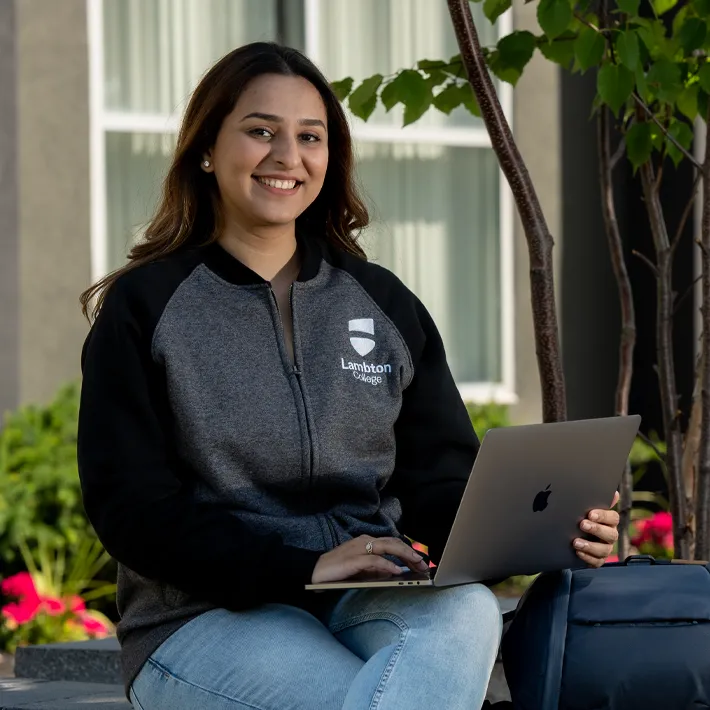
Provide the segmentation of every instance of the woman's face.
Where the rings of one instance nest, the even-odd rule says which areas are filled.
[[[267,74],[252,80],[240,96],[232,112],[225,118],[213,147],[204,157],[211,165],[203,170],[214,172],[227,216],[246,228],[291,224],[317,197],[323,185],[328,163],[327,111],[318,90],[304,78]]]

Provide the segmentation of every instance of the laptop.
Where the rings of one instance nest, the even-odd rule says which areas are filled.
[[[340,581],[305,585],[308,590],[321,590],[384,587],[432,586],[440,587],[502,579],[519,575],[531,575],[553,570],[582,568],[586,565],[575,553],[572,543],[578,537],[592,539],[580,530],[579,525],[591,509],[608,509],[617,489],[641,421],[640,415],[508,427],[489,430],[484,436],[439,565],[426,573],[413,572],[407,568],[401,575],[350,578]]]

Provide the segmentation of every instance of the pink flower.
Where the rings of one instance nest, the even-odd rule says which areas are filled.
[[[41,610],[51,616],[57,616],[63,614],[66,610],[66,604],[60,599],[48,596],[41,598],[41,604],[40,606]]]
[[[610,563],[619,561],[619,559],[617,555],[610,555],[606,560],[606,562]]]
[[[0,590],[4,596],[10,597],[16,600],[2,607],[1,613],[13,627],[27,622],[33,619],[38,612],[41,602],[31,575],[27,572],[22,572],[3,580],[0,584]]]
[[[81,597],[73,596],[67,600],[70,610],[76,614],[87,609],[84,601]]]
[[[631,541],[635,547],[639,547],[644,544],[651,544],[662,547],[669,551],[673,549],[672,517],[670,513],[664,512],[659,512],[648,518],[641,520],[636,523],[636,532]]]

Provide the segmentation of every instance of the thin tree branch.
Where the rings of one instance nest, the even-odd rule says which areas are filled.
[[[602,30],[594,25],[594,24],[590,22],[579,13],[576,10],[574,13],[574,17],[580,22],[597,33],[604,34]]]
[[[692,154],[685,149],[668,131],[656,117],[651,109],[646,104],[636,92],[634,92],[633,96],[637,104],[647,115],[661,130],[665,136],[691,163],[697,170],[702,171],[702,166],[697,161]]]
[[[612,171],[615,169],[618,163],[625,154],[626,146],[625,139],[622,138],[619,143],[618,147],[613,155],[610,160],[610,167]]]
[[[542,392],[544,421],[561,421],[566,419],[566,403],[565,384],[560,349],[554,286],[554,268],[552,256],[554,241],[545,220],[540,203],[501,106],[484,58],[471,12],[469,0],[447,0],[448,7],[464,66],[501,168],[509,184],[519,212],[527,241],[530,261],[531,297],[536,349]]]
[[[608,107],[602,106],[599,112],[597,122],[598,129],[599,171],[603,215],[613,270],[619,294],[621,317],[621,334],[620,338],[618,376],[615,399],[615,407],[617,415],[624,416],[628,414],[629,397],[633,372],[633,357],[636,340],[635,314],[631,284],[625,262],[623,244],[617,218],[613,189],[613,159],[611,155],[610,122],[610,113]],[[627,461],[622,477],[620,489],[620,516],[618,554],[620,559],[625,559],[630,552],[629,529],[633,499],[633,481],[630,463]],[[605,16],[602,10],[601,16],[602,22]]]
[[[690,215],[697,196],[698,190],[703,173],[702,171],[699,171],[696,176],[691,190],[691,196],[686,205],[676,232],[671,243],[671,249],[673,253],[675,253]]]
[[[700,240],[702,268],[702,326],[701,419],[700,443],[698,452],[697,489],[695,504],[695,522],[696,526],[695,551],[695,560],[707,559],[710,552],[710,139],[706,134],[705,157],[702,171],[703,179],[703,205]],[[705,123],[710,117],[710,110]]]
[[[647,256],[640,252],[636,250],[632,250],[632,254],[642,260],[649,268],[652,272],[657,279],[659,274],[657,267]]]
[[[702,278],[702,274],[694,279],[692,283],[686,290],[680,298],[676,301],[674,309],[674,315],[676,315],[678,311],[684,302],[689,296],[693,292],[694,288],[697,284]]]
[[[683,442],[678,409],[678,397],[673,348],[673,312],[672,257],[666,224],[652,164],[650,160],[642,164],[639,170],[655,251],[657,276],[656,303],[656,348],[663,427],[667,451],[665,458],[669,484],[669,500],[673,523],[675,558],[688,559],[691,541],[691,532],[688,522],[688,512],[682,475]],[[645,120],[640,107],[637,111],[637,121]]]

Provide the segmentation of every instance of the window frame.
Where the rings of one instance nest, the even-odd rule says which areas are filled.
[[[180,115],[124,112],[106,109],[104,90],[104,31],[103,0],[87,0],[87,32],[89,63],[90,169],[91,189],[91,271],[94,282],[108,273],[107,185],[106,164],[106,135],[111,132],[178,133]],[[514,205],[511,191],[503,173],[499,171],[500,296],[501,300],[501,376],[500,382],[458,382],[457,386],[464,400],[475,403],[496,402],[503,404],[518,403],[515,384],[514,239]],[[435,127],[412,125],[405,128],[384,125],[353,123],[352,132],[355,143],[413,143],[476,148],[491,148],[490,138],[484,127],[439,126]],[[304,33],[306,54],[318,65],[321,58],[319,42],[321,0],[304,0]],[[513,89],[508,83],[502,83],[499,92],[500,101],[505,114],[512,127]],[[512,9],[499,18],[497,25],[502,36],[511,32],[513,26]]]

